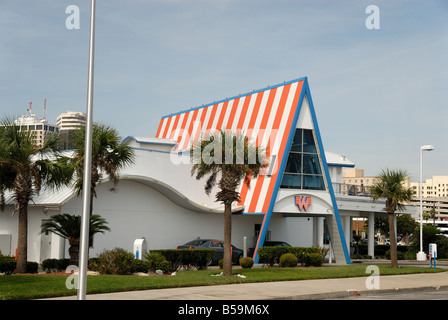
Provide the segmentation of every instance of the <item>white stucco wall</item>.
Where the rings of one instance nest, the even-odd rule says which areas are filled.
[[[103,250],[118,247],[132,251],[135,238],[146,237],[148,244],[148,249],[174,249],[179,245],[198,237],[223,239],[223,215],[218,213],[201,213],[190,211],[175,204],[157,191],[145,185],[133,181],[121,180],[116,191],[109,191],[113,185],[109,182],[99,185],[97,192],[98,196],[94,201],[94,213],[99,214],[108,221],[111,232],[97,235],[94,240],[94,246],[90,250],[90,257],[97,257]],[[291,217],[287,219],[281,215],[274,215],[270,222],[271,239],[287,241],[292,245],[303,246],[312,245],[312,219]],[[59,212],[50,210],[45,214],[42,206],[35,207],[29,206],[28,261],[41,262],[41,239],[40,228],[42,221]],[[247,247],[252,247],[255,241],[254,234],[255,224],[262,224],[263,215],[233,215],[232,222],[232,244],[243,249],[243,238],[247,237]],[[17,245],[17,215],[11,216],[12,206],[7,206],[6,210],[0,213],[0,234],[12,234],[11,251],[13,254]],[[55,235],[51,235],[51,242],[49,254],[46,258],[68,258],[68,242]],[[82,197],[74,197],[61,207],[61,213],[82,214]],[[204,192],[203,197],[208,197]]]
[[[94,213],[100,215],[108,221],[111,231],[104,234],[99,234],[95,237],[94,246],[90,251],[90,256],[95,257],[105,249],[111,249],[117,247],[132,251],[134,240],[142,237],[146,238],[149,250],[154,249],[174,249],[179,245],[198,237],[205,238],[223,239],[223,214],[193,212],[177,205],[155,190],[138,182],[121,180],[116,191],[110,192],[111,182],[100,185],[97,192],[98,196],[94,201]],[[242,248],[244,235],[248,237],[253,236],[253,225],[261,222],[262,216],[247,216],[233,215],[233,237],[232,241],[235,246]],[[67,203],[62,210],[64,213],[79,214],[82,207],[82,198],[74,198]]]

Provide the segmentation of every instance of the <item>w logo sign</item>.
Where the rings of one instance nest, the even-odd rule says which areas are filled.
[[[311,203],[311,196],[295,196],[295,203],[298,207],[301,212],[303,208],[306,212]]]

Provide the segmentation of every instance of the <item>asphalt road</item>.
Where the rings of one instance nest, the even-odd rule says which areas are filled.
[[[448,289],[442,289],[438,290],[417,290],[401,291],[396,293],[392,292],[383,292],[372,294],[363,294],[355,296],[351,296],[339,298],[329,298],[323,300],[402,300],[400,301],[407,300],[448,300]]]

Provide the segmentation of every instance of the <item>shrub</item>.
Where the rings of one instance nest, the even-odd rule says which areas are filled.
[[[318,267],[322,266],[324,258],[323,258],[321,254],[317,253],[311,253],[306,256],[304,265],[307,266],[313,266]]]
[[[290,253],[286,253],[282,255],[279,260],[279,263],[281,267],[296,267],[298,263],[298,259],[297,258],[294,254]]]
[[[192,255],[191,265],[195,267],[199,270],[203,270],[207,269],[208,265],[210,265],[215,254],[215,250],[211,249],[202,249],[198,250],[190,250],[193,251],[193,257]]]
[[[258,249],[258,255],[260,263],[264,263],[271,267],[278,263],[281,256],[286,253],[290,253],[294,255],[298,259],[298,263],[304,265],[307,255],[311,253],[320,253],[322,249],[314,247],[279,247],[281,246],[275,247],[262,247]]]
[[[402,251],[397,251],[397,260],[404,260],[405,258],[405,253],[401,252]],[[390,250],[387,250],[385,253],[386,260],[387,259],[391,259],[391,254]]]
[[[404,258],[407,260],[415,260],[417,255],[417,251],[413,250],[409,250],[404,253]]]
[[[222,260],[219,260],[218,265],[220,269],[223,269],[224,259],[220,259]]]
[[[243,257],[245,258],[240,259],[239,263],[242,268],[251,268],[253,266],[254,262],[252,258],[248,257]]]
[[[386,251],[390,250],[390,245],[381,245],[375,244],[374,247],[374,256],[377,257],[383,257],[386,255]],[[359,254],[363,256],[368,254],[368,245],[366,244],[359,244],[358,246],[359,250]],[[396,250],[404,253],[411,249],[412,247],[413,246],[403,245],[398,245]]]
[[[13,274],[16,268],[16,262],[14,258],[15,257],[12,257],[0,255],[0,273],[4,273],[5,275],[9,275]]]
[[[368,255],[364,255],[357,254],[353,255],[350,257],[353,259],[372,259],[372,256]]]
[[[133,259],[131,263],[131,273],[135,273],[140,272],[147,273],[149,269],[147,261],[145,261],[138,259]]]
[[[88,269],[91,271],[97,271],[97,266],[99,261],[98,258],[90,258],[88,261]]]
[[[53,272],[59,272],[65,270],[69,265],[70,259],[46,259],[42,261],[41,265],[44,270],[48,273]]]
[[[170,271],[170,264],[163,255],[159,252],[151,252],[143,256],[147,259],[146,263],[149,271],[155,272],[157,270],[161,270],[165,273],[171,272]]]
[[[187,270],[193,267],[197,268],[199,270],[206,269],[209,264],[210,264],[215,253],[215,250],[211,249],[168,249],[166,250],[152,250],[153,253],[158,252],[163,255],[170,265],[170,271],[174,272],[183,266]]]
[[[38,273],[38,263],[36,262],[32,262],[28,261],[26,264],[26,269],[27,273]]]
[[[94,264],[94,269],[101,274],[106,274],[121,275],[130,274],[131,270],[132,262],[134,258],[133,254],[123,249],[120,248],[116,248],[111,250],[106,250],[98,256],[98,260]]]
[[[6,275],[10,275],[14,273],[16,268],[17,263],[14,257],[6,256],[4,256],[0,254],[0,273],[4,273]],[[37,273],[38,271],[38,266],[39,266],[37,262],[33,262],[27,261],[26,264],[26,272],[29,273]]]
[[[448,256],[448,238],[444,236],[440,236],[436,242],[437,246],[437,258],[447,258]]]
[[[279,247],[262,247],[258,249],[258,252],[259,262],[267,264],[269,267],[273,267],[276,263],[278,263],[281,256],[282,255],[289,252],[289,247],[283,247],[277,246]]]

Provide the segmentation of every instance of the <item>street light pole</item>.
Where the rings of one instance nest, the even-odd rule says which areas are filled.
[[[86,296],[88,251],[89,245],[89,233],[90,211],[90,195],[92,152],[92,133],[93,123],[92,119],[93,107],[93,93],[94,49],[95,8],[95,0],[91,0],[90,40],[89,49],[88,81],[87,104],[85,140],[84,162],[83,183],[83,209],[81,223],[80,246],[79,273],[79,277],[78,300],[85,300]]]
[[[425,261],[426,259],[426,255],[424,251],[423,250],[423,230],[422,226],[423,214],[423,185],[422,187],[423,181],[423,151],[431,151],[435,148],[431,145],[425,145],[420,147],[420,250],[417,254],[417,260],[420,261]]]

